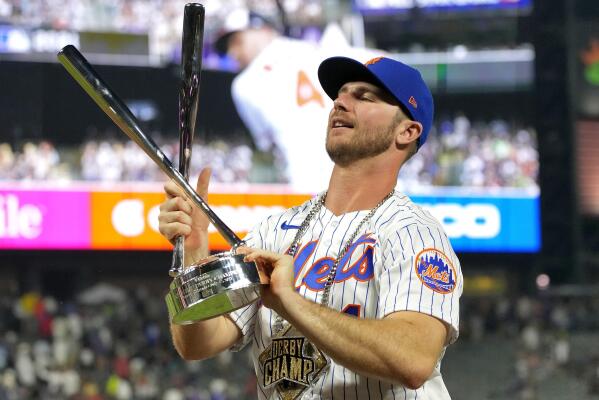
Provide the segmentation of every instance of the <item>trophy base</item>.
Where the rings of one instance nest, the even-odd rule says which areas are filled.
[[[211,256],[187,268],[176,276],[171,283],[167,294],[165,298],[171,322],[177,324],[187,324],[215,317],[233,311],[251,303],[259,298],[260,292],[260,281],[256,266],[253,262],[243,262],[244,255],[233,255],[229,253],[220,253]]]

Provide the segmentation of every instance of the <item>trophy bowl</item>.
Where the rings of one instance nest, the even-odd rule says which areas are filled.
[[[173,278],[165,298],[171,322],[178,324],[187,324],[215,317],[233,311],[251,303],[259,298],[260,292],[260,280],[255,264],[250,262],[244,262],[244,255],[225,252],[212,255],[188,267]]]

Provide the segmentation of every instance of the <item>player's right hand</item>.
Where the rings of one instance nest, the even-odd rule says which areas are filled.
[[[172,181],[168,181],[164,186],[166,196],[166,200],[160,205],[159,222],[159,232],[167,239],[174,244],[178,236],[185,236],[185,251],[195,253],[193,259],[202,258],[208,255],[208,231],[209,221],[202,211],[201,211],[191,202],[180,188]],[[211,172],[210,168],[204,168],[200,173],[197,183],[196,191],[205,201],[207,198],[208,188]]]

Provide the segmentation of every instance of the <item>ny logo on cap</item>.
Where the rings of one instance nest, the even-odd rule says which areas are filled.
[[[385,57],[376,57],[367,61],[364,65],[366,66],[374,64],[378,62],[384,58]]]

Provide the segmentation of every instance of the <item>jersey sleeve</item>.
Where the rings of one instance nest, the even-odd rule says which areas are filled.
[[[398,311],[415,311],[433,316],[447,323],[450,328],[448,343],[452,343],[457,339],[459,330],[459,299],[462,292],[463,282],[460,264],[442,228],[437,225],[410,224],[389,233],[381,244],[383,267],[378,277],[380,294],[378,308],[383,311],[379,315],[385,316]]]

